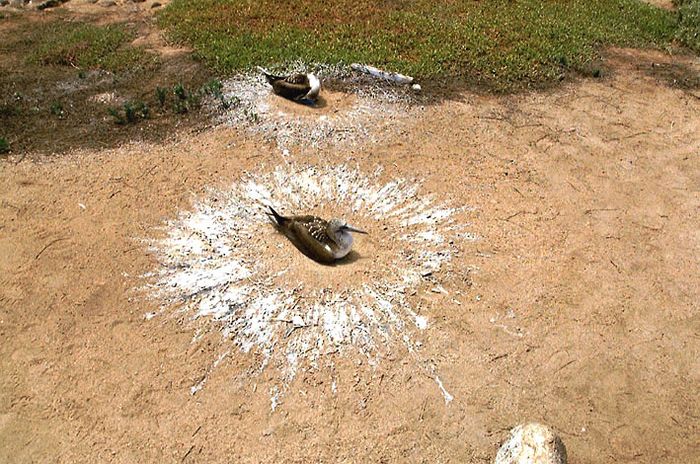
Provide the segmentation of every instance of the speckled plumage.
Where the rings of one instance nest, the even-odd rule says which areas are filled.
[[[291,216],[287,217],[281,216],[271,206],[269,215],[273,217],[277,226],[290,240],[298,249],[311,258],[322,263],[331,263],[346,256],[350,251],[354,242],[350,232],[367,233],[348,225],[342,219],[334,219],[327,221],[319,217],[310,215]]]

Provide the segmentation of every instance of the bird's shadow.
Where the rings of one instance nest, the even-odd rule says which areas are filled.
[[[359,253],[352,249],[346,256],[340,259],[335,261],[334,263],[330,264],[331,267],[342,266],[352,264],[358,261],[364,257]]]
[[[322,109],[327,107],[328,103],[326,99],[322,96],[318,96],[316,100],[305,99],[297,100],[296,103],[314,109]]]

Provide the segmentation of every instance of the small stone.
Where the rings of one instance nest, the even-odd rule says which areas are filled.
[[[494,464],[567,464],[567,454],[564,444],[551,428],[537,423],[529,423],[522,425],[518,425],[512,429],[508,438],[501,446],[494,460]]]
[[[416,83],[411,86],[412,90],[417,91],[415,92],[420,92],[422,88],[421,87],[419,84]]]

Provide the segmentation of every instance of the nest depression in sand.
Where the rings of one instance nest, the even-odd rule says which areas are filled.
[[[440,286],[437,276],[441,267],[456,254],[458,241],[473,238],[455,218],[460,209],[419,195],[420,183],[414,180],[381,181],[381,169],[368,175],[348,166],[328,168],[287,164],[268,172],[250,173],[226,190],[212,190],[176,219],[164,225],[165,238],[150,240],[151,249],[158,258],[161,268],[148,275],[148,290],[164,302],[160,314],[187,314],[189,319],[200,324],[200,330],[217,330],[243,353],[256,352],[260,370],[270,366],[278,369],[282,383],[286,385],[300,369],[317,369],[320,358],[331,352],[364,356],[370,365],[377,365],[386,350],[396,345],[413,352],[415,348],[414,334],[429,327],[429,318],[410,302],[421,286]],[[323,266],[306,258],[274,228],[265,212],[268,204],[284,214],[315,214],[325,217],[343,217],[353,224],[369,231],[370,235],[357,237],[352,255],[334,266]],[[452,397],[443,389],[446,401]],[[204,384],[192,387],[194,392]]]
[[[373,79],[345,68],[318,65],[311,66],[324,84],[317,104],[313,107],[291,102],[273,94],[270,87],[260,73],[239,74],[223,82],[223,98],[231,104],[226,111],[219,112],[218,119],[220,123],[239,127],[274,142],[281,148],[288,148],[294,145],[303,145],[315,148],[330,145],[335,146],[346,145],[353,146],[366,144],[375,140],[375,135],[383,135],[399,126],[407,116],[422,108],[417,103],[417,96],[406,86],[399,86]],[[310,67],[297,62],[288,72],[306,72]]]

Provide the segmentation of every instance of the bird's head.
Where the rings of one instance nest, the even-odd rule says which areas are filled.
[[[336,218],[329,220],[327,228],[327,235],[335,239],[341,239],[346,236],[350,236],[350,232],[354,232],[364,234],[368,234],[368,232],[362,230],[354,227],[348,224],[345,220]]]

